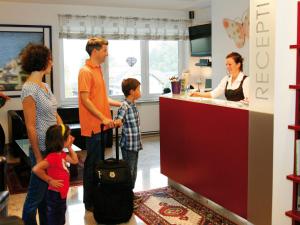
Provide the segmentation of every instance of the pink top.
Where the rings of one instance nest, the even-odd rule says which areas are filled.
[[[48,154],[45,160],[47,160],[49,164],[49,166],[47,170],[47,174],[51,177],[56,180],[63,180],[63,186],[60,188],[55,188],[49,185],[48,190],[52,190],[55,191],[60,192],[61,198],[64,199],[66,198],[68,193],[69,187],[69,172],[67,168],[66,161],[66,153],[64,152],[54,152],[56,153],[52,153]]]

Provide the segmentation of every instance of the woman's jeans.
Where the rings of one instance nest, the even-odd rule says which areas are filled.
[[[37,210],[38,208],[40,225],[47,225],[47,212],[46,195],[48,187],[48,184],[39,178],[31,171],[30,182],[29,184],[27,196],[25,202],[24,202],[22,218],[24,222],[25,225],[37,225],[36,216]],[[36,160],[32,151],[32,149],[29,150],[30,154],[31,165],[32,167],[36,164]]]
[[[134,190],[137,175],[137,171],[138,157],[138,151],[128,151],[124,148],[121,148],[122,156],[123,160],[125,160],[127,162],[131,172],[132,180],[132,187]]]

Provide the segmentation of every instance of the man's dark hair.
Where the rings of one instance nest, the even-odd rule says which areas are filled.
[[[86,45],[86,50],[90,57],[92,52],[95,49],[99,50],[101,49],[103,45],[108,45],[108,41],[106,39],[99,37],[94,37],[89,39]]]
[[[67,139],[70,134],[70,130],[69,126],[65,125],[66,124],[61,125],[57,125],[57,124],[49,127],[46,133],[46,141],[45,139],[46,150],[47,156],[49,153],[56,152],[60,152],[64,147],[64,143]],[[64,125],[64,129],[63,127]]]
[[[244,60],[240,54],[236,52],[232,52],[226,56],[226,59],[231,58],[235,61],[236,64],[240,63],[240,71],[243,71],[243,62]]]
[[[131,78],[127,78],[129,79],[124,79],[122,82],[122,92],[124,93],[125,97],[129,96],[130,94],[130,90],[136,90],[136,89],[140,84],[140,83],[137,79]]]
[[[40,44],[32,44],[30,43],[21,51],[20,55],[22,68],[25,72],[29,74],[33,72],[34,71],[41,71],[46,69],[50,60],[51,60],[51,53],[48,47],[45,46]]]

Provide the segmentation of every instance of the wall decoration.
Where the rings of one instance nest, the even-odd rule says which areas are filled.
[[[234,19],[234,20],[226,18],[223,19],[223,25],[227,33],[228,37],[232,39],[235,44],[237,48],[241,48],[244,46],[246,39],[249,39],[249,9],[247,9],[243,14],[241,18]]]
[[[21,51],[27,44],[31,43],[40,44],[44,44],[51,49],[51,26],[23,25],[0,25],[0,91],[6,95],[12,97],[19,97],[21,92],[22,86],[28,76],[21,68],[19,56]],[[45,77],[45,82],[47,82],[53,91],[52,73],[51,75]]]

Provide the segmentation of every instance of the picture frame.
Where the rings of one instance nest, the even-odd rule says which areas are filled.
[[[4,94],[11,97],[20,97],[21,93],[22,87],[28,76],[21,68],[20,61],[20,53],[24,47],[31,43],[39,44],[43,44],[52,50],[52,30],[51,26],[45,25],[14,25],[0,24],[0,91]],[[48,83],[48,84],[53,92],[53,75],[51,71],[51,74],[44,77],[44,82]]]

